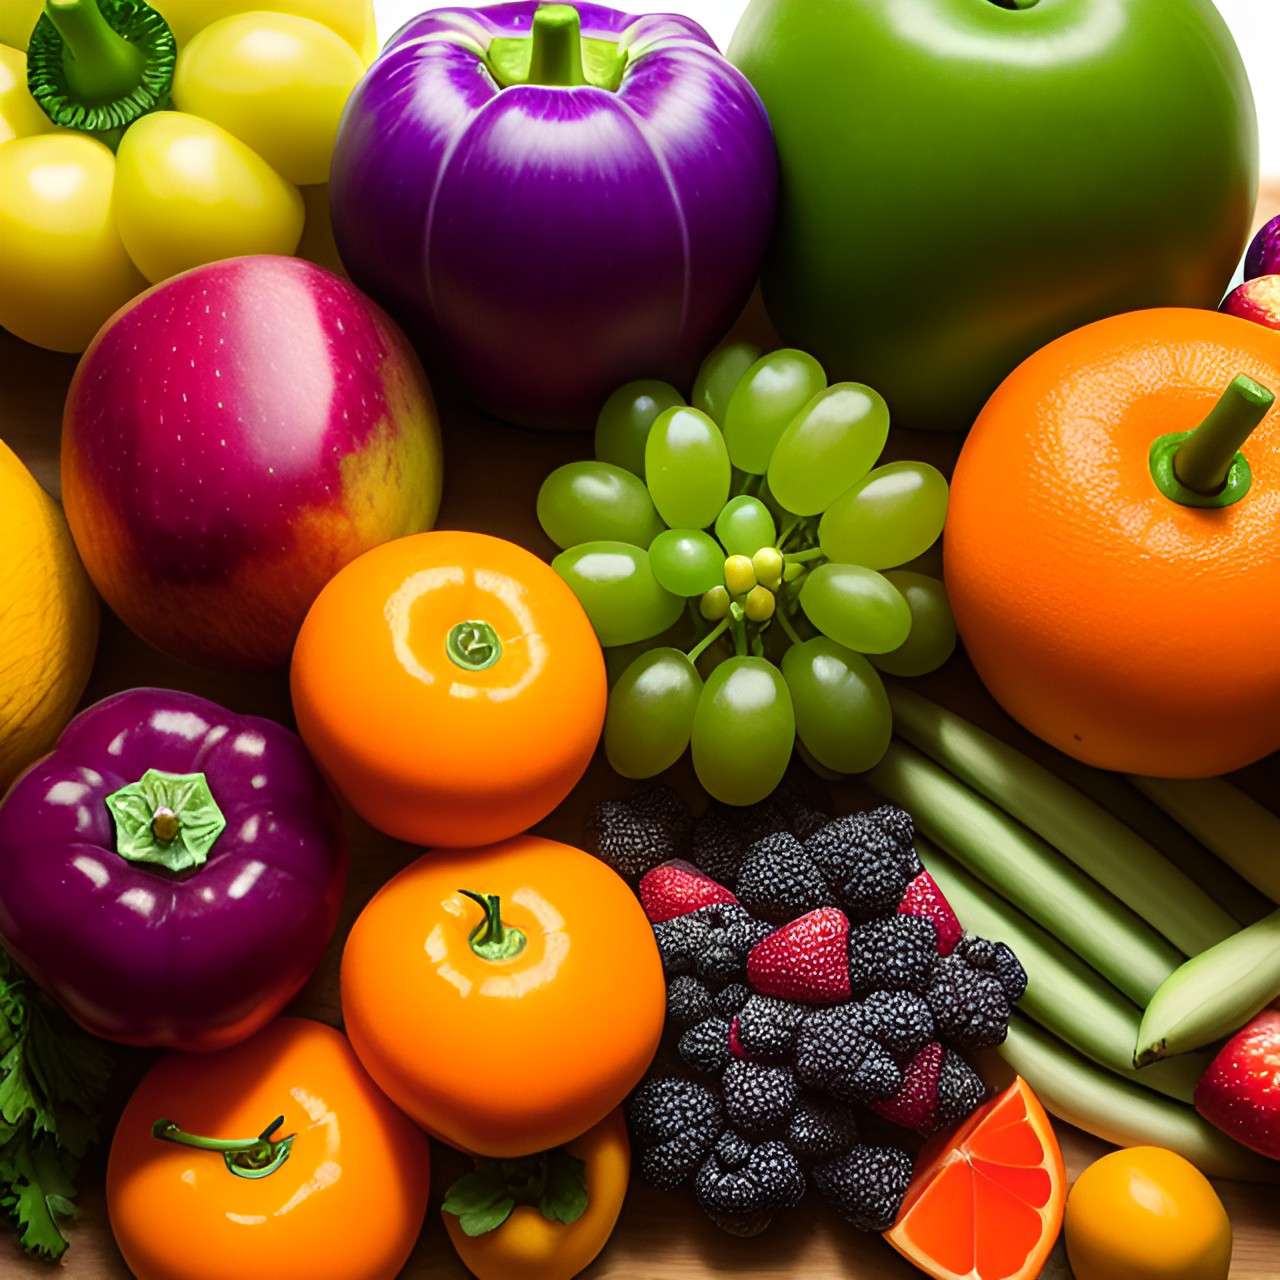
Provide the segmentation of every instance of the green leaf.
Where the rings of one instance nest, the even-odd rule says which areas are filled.
[[[505,1180],[499,1171],[482,1167],[459,1178],[447,1189],[442,1207],[443,1211],[459,1216],[485,1209],[508,1194]]]
[[[486,1207],[459,1215],[459,1223],[464,1233],[470,1237],[479,1236],[497,1228],[507,1219],[515,1205],[515,1199],[509,1195]]]
[[[567,1224],[575,1222],[586,1210],[588,1203],[585,1175],[585,1162],[560,1148],[548,1153],[546,1189],[539,1203],[539,1209],[546,1219]]]
[[[58,1219],[64,1217],[75,1193],[74,1180],[76,1161],[49,1139],[33,1143],[15,1142],[7,1151],[3,1164],[7,1186],[0,1201],[14,1219],[24,1249],[46,1259],[57,1260],[68,1247]]]

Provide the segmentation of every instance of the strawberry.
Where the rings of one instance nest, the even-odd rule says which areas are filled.
[[[937,1114],[939,1083],[944,1057],[944,1045],[934,1040],[919,1050],[904,1071],[902,1082],[898,1090],[890,1097],[868,1103],[870,1108],[885,1119],[922,1134],[932,1132]]]
[[[1267,1157],[1280,1160],[1280,1009],[1270,1008],[1262,1012],[1226,1042],[1207,1068],[1197,1085],[1194,1096],[1195,1107],[1204,1118],[1241,1144]]]
[[[833,907],[823,907],[801,916],[771,933],[753,947],[747,959],[747,982],[757,992],[809,1004],[833,1004],[847,1000],[851,994],[848,952],[849,922],[843,912]]]
[[[937,936],[937,949],[940,956],[949,954],[963,935],[963,930],[952,908],[936,883],[927,871],[921,871],[907,886],[897,908],[897,913],[917,916],[927,919],[934,925]]]
[[[735,895],[692,864],[684,859],[673,859],[660,864],[644,874],[639,882],[638,893],[646,915],[652,924],[676,918],[710,905],[736,903]]]

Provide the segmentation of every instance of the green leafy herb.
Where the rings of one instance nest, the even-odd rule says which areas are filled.
[[[546,1219],[566,1224],[574,1222],[585,1212],[588,1203],[584,1162],[560,1147],[549,1151],[517,1159],[500,1160],[487,1158],[478,1159],[476,1169],[455,1181],[448,1189],[443,1204],[443,1210],[458,1217],[461,1228],[467,1236],[477,1236],[500,1227],[517,1205],[536,1206]]]
[[[0,1208],[10,1215],[25,1250],[50,1261],[59,1259],[68,1246],[60,1224],[76,1213],[73,1200],[79,1163],[96,1136],[100,1109],[114,1064],[110,1046],[78,1028],[65,1014],[47,1001],[4,952],[0,950]]]

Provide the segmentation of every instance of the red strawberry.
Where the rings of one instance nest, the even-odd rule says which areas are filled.
[[[739,1022],[738,1016],[734,1014],[728,1035],[728,1045],[730,1053],[735,1057],[747,1060],[752,1060],[751,1055],[746,1052],[741,1043],[738,1032]]]
[[[936,883],[927,871],[922,871],[909,883],[897,908],[897,913],[918,916],[929,920],[933,923],[937,936],[937,949],[940,955],[948,955],[963,936],[963,929],[949,903]]]
[[[1201,1077],[1194,1094],[1195,1107],[1204,1118],[1243,1145],[1268,1157],[1280,1160],[1280,1009],[1271,1008],[1259,1014],[1224,1045]]]
[[[934,1129],[937,1115],[940,1080],[944,1058],[944,1046],[935,1040],[920,1049],[904,1071],[901,1085],[896,1093],[887,1098],[869,1103],[870,1108],[884,1118],[912,1130],[926,1135]]]
[[[638,893],[646,915],[652,924],[679,917],[705,906],[737,902],[734,895],[691,863],[682,859],[673,859],[652,868],[639,880]]]
[[[847,1000],[850,995],[848,947],[849,923],[842,911],[832,907],[823,907],[799,917],[768,935],[751,949],[747,962],[747,981],[757,992],[799,1002],[814,1004],[833,1004]]]

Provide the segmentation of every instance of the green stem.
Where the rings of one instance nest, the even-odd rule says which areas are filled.
[[[572,87],[588,83],[583,69],[580,20],[577,10],[569,4],[548,4],[536,9],[532,20],[530,62],[527,83],[547,86]]]
[[[502,642],[495,629],[486,621],[473,619],[456,624],[448,633],[446,639],[446,654],[457,666],[469,671],[480,671],[494,665],[502,655]]]
[[[518,929],[505,925],[501,919],[500,895],[482,894],[467,890],[457,890],[464,896],[477,903],[485,913],[483,921],[469,934],[469,941],[473,951],[481,958],[495,962],[511,959],[520,953],[526,944],[526,935]]]
[[[152,1125],[152,1136],[157,1139],[198,1150],[220,1154],[229,1172],[242,1178],[255,1179],[265,1177],[280,1167],[288,1159],[296,1134],[277,1140],[273,1136],[284,1123],[284,1116],[279,1116],[255,1138],[222,1140],[185,1132],[171,1119],[159,1119]]]
[[[717,623],[699,643],[685,655],[690,661],[696,663],[697,659],[723,634],[730,624],[730,617],[726,616]]]
[[[784,555],[784,561],[789,564],[793,563],[799,564],[822,558],[824,553],[820,547],[814,547],[803,551],[794,553],[788,553]]]
[[[788,617],[786,609],[780,608],[773,615],[793,645],[800,645],[804,643]]]
[[[45,0],[45,13],[64,42],[63,63],[68,87],[87,105],[100,105],[128,95],[139,87],[146,62],[145,55],[121,35],[107,22],[96,0]]]
[[[795,517],[791,522],[787,524],[776,541],[775,546],[778,550],[782,550],[795,531],[799,528],[803,521],[801,517]]]
[[[1251,485],[1251,469],[1240,448],[1267,413],[1274,401],[1273,392],[1242,373],[1231,381],[1205,419],[1190,431],[1165,434],[1152,442],[1148,462],[1153,481],[1166,497],[1185,506],[1205,508],[1228,506],[1243,497]]]
[[[741,657],[748,656],[749,651],[746,637],[745,614],[741,606],[735,602],[731,610],[730,619],[735,651],[735,656]]]
[[[118,789],[104,799],[115,823],[115,852],[128,861],[152,864],[175,874],[201,867],[227,824],[203,773],[175,774],[149,768],[141,779]]]

